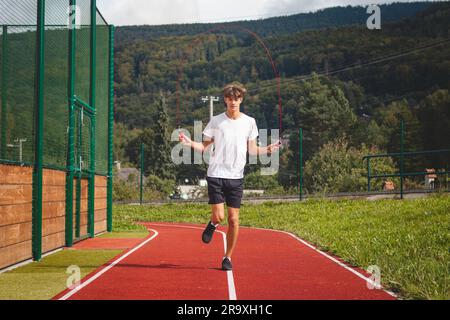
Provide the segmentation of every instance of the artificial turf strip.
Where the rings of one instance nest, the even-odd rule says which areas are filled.
[[[450,212],[450,196],[445,194],[418,199],[366,201],[368,200],[310,200],[299,203],[285,203],[267,202],[263,204],[245,205],[241,207],[240,218],[240,225],[289,231],[356,266],[366,269],[372,265],[379,266],[381,273],[381,281],[384,287],[397,293],[404,299],[450,299],[450,256],[449,252],[450,234],[449,230]],[[133,223],[137,221],[145,221],[182,222],[206,224],[210,217],[210,207],[205,204],[169,204],[160,206],[132,206],[120,205],[114,206],[114,230],[142,230],[143,226]]]
[[[81,278],[107,262],[119,254],[122,250],[63,250],[45,257],[40,262],[34,262],[19,268],[0,274],[0,300],[47,300],[52,298],[57,294],[65,289],[67,280],[72,275],[66,272],[68,267],[73,265],[80,266]]]
[[[147,231],[143,232],[139,231],[136,231],[132,232],[115,232],[105,233],[95,238],[111,239],[112,238],[116,239],[133,238],[145,238],[149,234]]]

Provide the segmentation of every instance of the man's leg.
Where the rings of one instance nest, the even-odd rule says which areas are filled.
[[[216,204],[211,204],[212,212],[210,221],[207,225],[203,233],[202,234],[202,241],[205,243],[209,243],[212,239],[215,230],[218,224],[220,224],[224,219],[224,203],[220,203]]]
[[[222,180],[218,178],[207,177],[208,185],[208,190],[209,204],[211,204],[211,208],[212,212],[210,221],[207,225],[202,235],[202,241],[205,243],[209,243],[212,239],[216,227],[219,223],[223,221],[224,217],[224,196],[223,189]]]
[[[235,248],[238,236],[239,228],[239,208],[236,208],[228,207],[228,220],[227,241],[227,246],[226,257],[231,258],[234,248]]]
[[[211,206],[212,210],[211,221],[214,225],[220,224],[224,219],[224,203],[220,203],[218,204],[212,204]]]

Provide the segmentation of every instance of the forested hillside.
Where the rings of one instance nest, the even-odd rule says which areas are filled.
[[[304,128],[306,161],[312,159],[326,143],[344,136],[350,147],[359,148],[362,144],[380,151],[398,151],[400,120],[404,119],[406,132],[405,141],[407,150],[419,150],[449,147],[450,125],[450,46],[449,33],[450,3],[405,3],[382,7],[382,30],[368,30],[365,24],[366,14],[360,15],[361,8],[346,7],[321,11],[315,15],[317,24],[307,26],[305,21],[314,21],[293,16],[262,20],[251,26],[239,23],[222,24],[219,30],[199,35],[208,25],[141,27],[119,29],[116,58],[116,121],[121,135],[116,143],[116,158],[137,163],[135,148],[142,139],[142,129],[150,137],[158,119],[157,110],[160,94],[165,97],[169,131],[179,125],[190,129],[194,120],[202,120],[205,125],[208,119],[207,105],[201,101],[201,96],[209,94],[219,95],[224,84],[238,80],[250,90],[243,106],[245,112],[256,118],[260,128],[279,128],[278,90],[276,76],[280,75],[280,90],[282,105],[283,135],[291,136],[291,148],[287,148],[282,155],[282,165],[289,177],[296,173],[296,148],[298,127]],[[409,162],[410,169],[422,169],[427,165],[440,166],[449,158],[445,156]],[[200,166],[188,173],[185,169],[183,175],[201,176],[205,170]],[[286,186],[296,182],[279,176],[277,180]],[[216,114],[224,110],[222,104],[216,103]],[[242,29],[243,26],[256,33],[258,38]],[[291,22],[299,20],[306,25],[302,26]],[[276,67],[274,71],[269,54]]]
[[[365,24],[367,18],[366,7],[360,6],[349,6],[345,7],[336,7],[323,9],[312,13],[303,13],[265,19],[240,21],[219,24],[226,27],[231,26],[237,23],[243,27],[247,28],[264,37],[315,29],[330,28],[348,25],[361,25]],[[191,24],[184,24],[153,26],[126,26],[117,28],[117,40],[119,44],[131,42],[138,39],[145,40],[153,40],[161,37],[189,35],[196,35],[217,27],[219,23],[195,23]],[[412,3],[400,3],[384,4],[379,6],[383,16],[383,22],[390,22],[413,16],[418,12],[422,11],[428,8],[432,4],[429,2],[414,2]],[[233,34],[235,32],[225,30],[225,32]]]

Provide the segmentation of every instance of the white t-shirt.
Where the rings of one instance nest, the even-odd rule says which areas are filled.
[[[246,163],[247,147],[248,141],[256,139],[258,135],[258,131],[255,119],[242,113],[240,117],[234,120],[228,117],[224,111],[224,113],[214,116],[203,131],[204,136],[214,139],[214,152],[210,147],[210,155],[209,166],[207,172],[208,177],[232,179],[239,179],[243,178],[244,167]]]

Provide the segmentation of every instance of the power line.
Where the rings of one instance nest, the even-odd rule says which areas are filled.
[[[399,58],[413,53],[431,48],[450,42],[450,38],[442,40],[421,46],[413,48],[394,54],[389,55],[371,60],[361,63],[360,62],[351,64],[329,71],[320,71],[315,74],[322,75],[331,75],[363,67]],[[305,80],[312,78],[311,74],[306,75],[301,75],[291,79],[282,81],[281,84],[288,84],[297,82]],[[267,84],[269,85],[258,86],[257,88],[249,89],[248,92],[255,92],[265,88],[270,88],[276,86],[276,84]],[[268,81],[274,81],[273,79]]]

